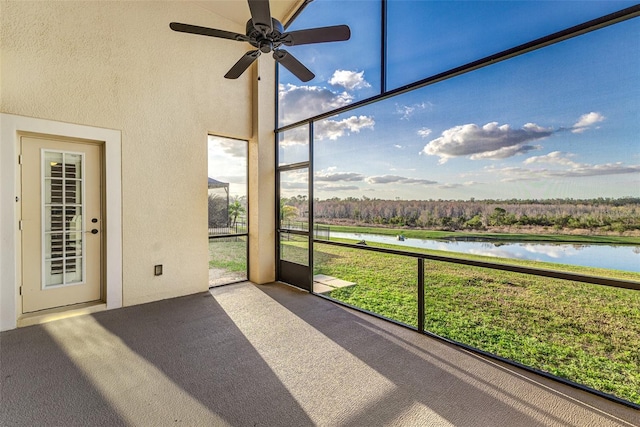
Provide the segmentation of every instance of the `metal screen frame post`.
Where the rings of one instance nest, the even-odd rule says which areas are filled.
[[[424,271],[425,265],[424,258],[418,258],[418,295],[417,301],[418,301],[418,332],[424,332],[425,308],[424,306],[425,302],[424,294],[425,290]]]

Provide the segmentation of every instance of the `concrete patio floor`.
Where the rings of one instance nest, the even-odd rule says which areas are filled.
[[[76,317],[0,333],[0,426],[155,426],[174,425],[197,426],[511,426],[639,426],[640,412],[597,396],[485,358],[396,325],[359,313],[282,284],[257,286],[247,282],[214,288],[210,292]]]

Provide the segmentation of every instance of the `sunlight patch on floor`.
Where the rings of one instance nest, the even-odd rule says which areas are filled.
[[[319,331],[253,286],[234,287],[233,292],[220,288],[210,290],[216,300],[316,425],[340,425],[349,420],[352,414],[377,402],[384,401],[398,392],[398,388],[395,384]],[[447,421],[428,408],[422,407],[433,425],[448,425]],[[412,405],[420,405],[416,402],[404,402],[411,406],[394,408],[398,420],[404,418]],[[264,322],[264,318],[278,321]]]
[[[184,425],[206,425],[225,426],[229,424],[187,393],[148,361],[133,351],[119,338],[104,328],[92,316],[82,316],[49,323],[43,326],[69,358],[121,417],[131,425],[141,425],[156,426],[180,423]]]

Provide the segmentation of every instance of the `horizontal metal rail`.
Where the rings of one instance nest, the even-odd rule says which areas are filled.
[[[319,239],[314,239],[312,242],[349,248],[410,257],[414,258],[465,265],[526,274],[574,281],[599,285],[636,290],[640,290],[640,282],[628,280],[586,275],[575,273],[514,265],[467,259],[454,257],[436,255],[400,250],[345,243]]]
[[[281,165],[278,166],[278,170],[281,172],[309,168],[310,164],[310,162],[306,161],[302,162],[294,163],[293,164]]]
[[[225,238],[236,237],[247,237],[249,236],[248,232],[244,232],[246,233],[230,234],[210,235],[208,236],[209,240],[213,240]]]
[[[295,235],[304,236],[309,236],[310,232],[308,230],[294,229],[278,229],[277,231],[278,233]]]

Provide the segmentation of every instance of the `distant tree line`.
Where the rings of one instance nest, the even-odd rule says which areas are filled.
[[[613,232],[640,231],[640,198],[555,199],[529,200],[518,199],[500,200],[386,200],[363,197],[359,198],[336,198],[321,200],[314,200],[314,218],[316,223],[390,226],[445,230],[470,230],[477,231],[510,228],[529,228],[540,227],[558,230],[586,230],[590,232]],[[307,202],[306,196],[296,196],[285,200],[283,205],[303,209]]]

